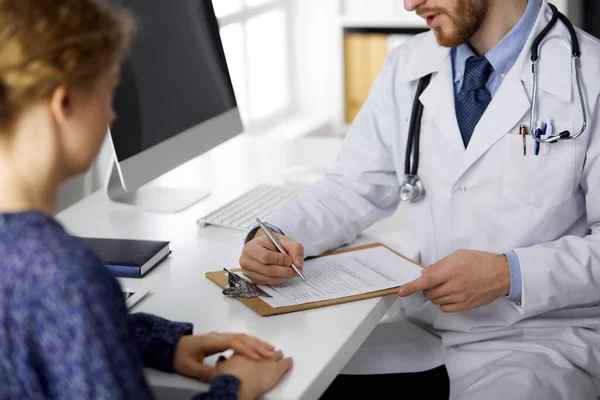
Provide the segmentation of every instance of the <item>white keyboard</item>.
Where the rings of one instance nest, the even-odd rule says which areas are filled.
[[[272,214],[277,208],[295,199],[303,190],[303,188],[291,188],[277,185],[265,184],[261,184],[240,196],[227,204],[198,220],[197,222],[200,227],[208,225],[213,225],[246,231],[253,227],[256,223],[255,218],[257,217],[264,221],[268,221],[268,216]]]

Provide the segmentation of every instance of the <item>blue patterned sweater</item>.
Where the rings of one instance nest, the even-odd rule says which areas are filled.
[[[192,325],[184,323],[176,323],[143,313],[128,315],[124,297],[118,283],[95,255],[78,240],[70,236],[56,221],[42,213],[32,211],[22,213],[0,214],[0,399],[152,399],[152,394],[143,374],[143,365],[172,373],[175,347],[182,335],[192,334]],[[233,376],[222,376],[214,380],[211,392],[200,395],[194,399],[237,399],[240,382]]]

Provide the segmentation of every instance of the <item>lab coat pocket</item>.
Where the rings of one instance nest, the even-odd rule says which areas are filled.
[[[574,195],[576,152],[575,140],[561,140],[551,145],[549,154],[545,154],[541,148],[537,157],[534,153],[535,140],[528,134],[526,141],[526,155],[523,154],[523,140],[521,135],[510,133],[503,138],[504,150],[503,182],[502,187],[504,196],[515,201],[538,208],[553,207],[569,200]],[[552,131],[556,134],[565,130],[573,131],[573,122],[569,121],[561,122],[554,121]]]

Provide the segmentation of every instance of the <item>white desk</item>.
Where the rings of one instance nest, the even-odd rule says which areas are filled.
[[[142,279],[123,279],[122,284],[132,288],[145,288],[152,294],[132,311],[155,314],[171,320],[193,322],[195,334],[212,331],[248,333],[270,342],[294,358],[294,367],[284,379],[266,398],[271,399],[317,399],[341,370],[395,300],[395,296],[358,302],[310,311],[263,318],[236,300],[225,298],[218,287],[204,277],[205,272],[237,266],[243,243],[244,233],[217,227],[196,228],[196,219],[218,207],[238,194],[264,181],[277,182],[281,172],[287,168],[306,165],[328,170],[332,169],[342,141],[336,138],[309,138],[292,141],[277,141],[241,136],[169,173],[157,182],[165,185],[198,186],[212,190],[212,197],[180,213],[170,215],[145,212],[122,205],[110,203],[100,191],[58,214],[58,218],[72,234],[84,236],[168,240],[172,242],[173,255]],[[409,256],[416,255],[416,244],[410,232],[400,229],[398,215],[371,228],[359,242],[364,243],[380,240]],[[181,377],[148,370],[148,378],[159,398],[190,398],[191,394],[206,389],[206,385]]]

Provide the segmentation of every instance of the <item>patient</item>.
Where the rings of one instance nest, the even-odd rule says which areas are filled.
[[[128,13],[107,5],[104,0],[0,0],[0,355],[0,399],[150,399],[152,395],[143,373],[144,366],[182,374],[212,383],[212,390],[198,399],[253,399],[271,389],[291,366],[291,362],[269,345],[251,337],[214,333],[193,337],[191,324],[170,322],[147,314],[127,315],[125,302],[119,285],[93,253],[65,231],[52,217],[59,185],[68,178],[87,170],[98,152],[105,135],[107,125],[115,118],[112,108],[112,93],[119,80],[119,65],[127,47],[133,23]],[[213,367],[202,363],[205,356],[233,349],[234,355]]]

